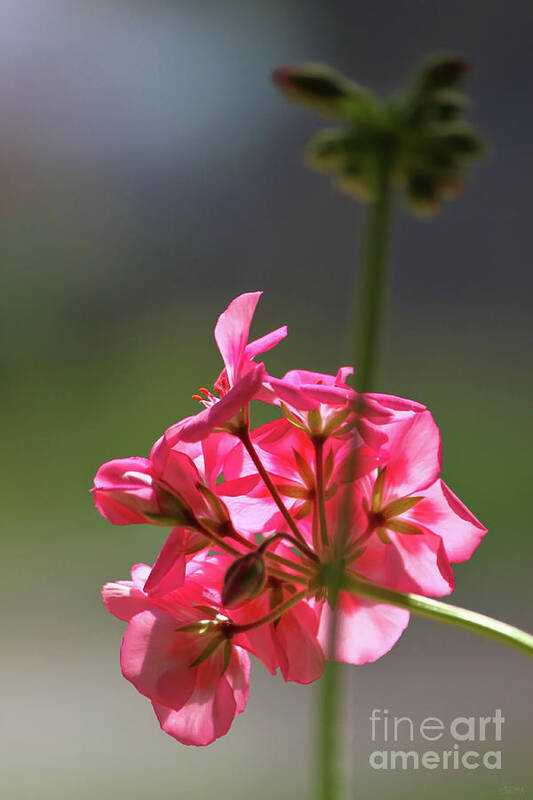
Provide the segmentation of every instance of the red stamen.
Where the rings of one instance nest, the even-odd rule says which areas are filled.
[[[194,394],[193,396],[192,394],[192,399],[195,400],[202,401],[203,399],[200,395],[196,394]]]
[[[208,396],[212,393],[209,390],[204,387],[200,387],[198,391],[205,395]]]

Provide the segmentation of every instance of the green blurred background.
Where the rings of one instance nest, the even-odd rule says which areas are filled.
[[[465,194],[431,223],[399,215],[391,312],[379,388],[426,402],[443,432],[445,478],[490,530],[473,561],[457,568],[454,601],[531,629],[531,326],[531,45],[533,7],[521,2],[335,2],[134,2],[7,0],[0,11],[0,202],[3,434],[3,578],[0,588],[3,628],[0,692],[0,797],[12,800],[151,797],[155,800],[210,797],[302,798],[311,796],[315,688],[285,684],[254,663],[250,703],[227,737],[207,749],[186,748],[160,733],[149,704],[120,675],[118,655],[123,625],[105,613],[98,594],[103,581],[127,577],[131,563],[153,560],[164,537],[156,528],[113,528],[97,515],[87,492],[98,464],[112,457],[145,454],[164,427],[196,409],[190,395],[218,375],[219,363],[211,332],[217,315],[237,293],[258,288],[266,290],[254,323],[257,336],[287,321],[290,337],[266,358],[273,375],[295,367],[333,371],[343,362],[353,267],[359,249],[363,212],[300,164],[301,146],[318,124],[313,115],[285,104],[266,80],[272,67],[301,58],[324,60],[386,92],[397,85],[426,51],[451,47],[472,60],[476,68],[469,89],[476,101],[473,117],[494,143],[494,156],[476,171]],[[343,758],[359,799],[530,797],[531,677],[526,657],[462,633],[415,620],[394,650],[375,665],[345,669],[347,737]],[[372,745],[368,718],[373,707],[416,719],[504,713],[503,770],[375,772],[367,764]]]

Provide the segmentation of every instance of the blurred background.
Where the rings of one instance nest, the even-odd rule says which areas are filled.
[[[255,663],[249,705],[228,736],[206,749],[185,748],[160,732],[149,703],[121,678],[118,657],[123,625],[105,612],[98,595],[103,581],[128,577],[131,563],[153,560],[164,537],[156,528],[113,528],[95,513],[88,491],[98,464],[115,456],[144,455],[165,427],[196,408],[190,397],[200,385],[211,385],[220,368],[211,331],[217,316],[237,293],[260,288],[266,290],[254,323],[256,336],[287,321],[290,337],[265,359],[273,375],[297,367],[333,372],[345,359],[344,337],[355,261],[359,252],[363,211],[301,164],[302,145],[321,122],[312,114],[286,103],[268,82],[272,68],[296,60],[324,60],[384,93],[399,86],[426,51],[451,48],[476,66],[467,90],[475,100],[472,117],[493,143],[493,156],[475,170],[465,194],[429,223],[398,214],[391,311],[379,389],[419,399],[432,409],[444,439],[444,478],[490,529],[474,560],[457,568],[454,601],[531,629],[531,326],[532,37],[533,6],[520,0],[475,1],[301,0],[190,0],[4,0],[0,9],[0,189],[2,426],[2,653],[0,661],[0,797],[7,800],[137,798],[201,800],[215,790],[220,798],[308,798],[312,791],[315,687],[288,686]],[[376,664],[347,670],[345,773],[354,775],[354,799],[530,798],[531,680],[527,657],[467,634],[415,620],[393,651]],[[368,718],[373,707],[414,718],[504,714],[502,770],[375,772],[367,761],[373,745]]]

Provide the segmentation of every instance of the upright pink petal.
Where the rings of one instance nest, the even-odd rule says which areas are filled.
[[[283,326],[257,339],[247,345],[245,349],[246,358],[252,359],[256,356],[273,348],[274,347],[287,336],[287,326]]]
[[[262,293],[258,291],[242,294],[233,300],[219,318],[215,328],[215,338],[225,365],[231,387],[239,376],[239,372],[249,335],[250,326],[257,304]]]

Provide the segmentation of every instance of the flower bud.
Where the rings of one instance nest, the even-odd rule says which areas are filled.
[[[290,99],[301,103],[324,113],[336,116],[344,116],[345,104],[360,100],[367,94],[358,85],[346,79],[337,71],[320,64],[304,63],[287,66],[274,70],[272,77],[274,84]]]
[[[266,581],[266,571],[264,559],[262,553],[257,550],[235,560],[226,573],[222,593],[222,605],[229,608],[235,607],[258,595],[262,590]]]
[[[427,59],[419,74],[420,86],[423,91],[432,91],[457,85],[466,75],[470,70],[470,65],[468,61],[462,58],[452,54],[437,54]]]
[[[96,474],[92,491],[96,506],[102,515],[114,524],[134,524],[150,522],[164,526],[180,524],[188,524],[191,520],[190,510],[180,497],[173,495],[162,486],[160,481],[154,477],[152,465],[148,459],[132,457],[124,459],[117,459],[107,462],[100,467]]]

